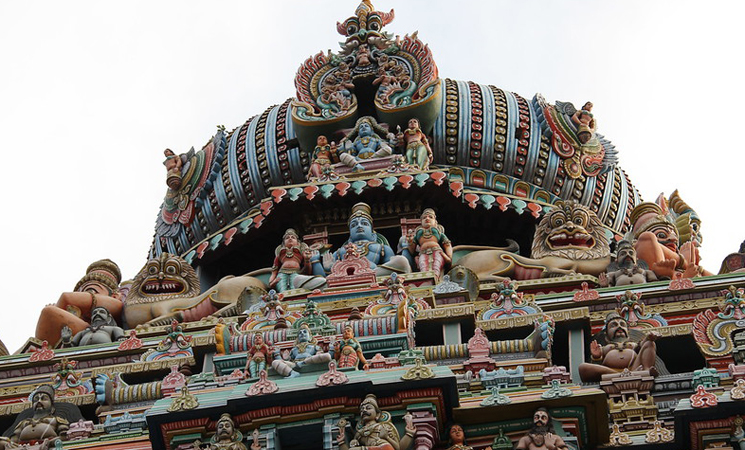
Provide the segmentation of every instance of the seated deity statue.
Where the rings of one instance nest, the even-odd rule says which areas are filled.
[[[623,240],[618,242],[615,261],[611,262],[607,269],[607,274],[600,274],[599,281],[601,286],[623,286],[657,281],[657,277],[654,272],[650,270],[645,262],[637,260],[636,252],[632,244],[629,241]]]
[[[123,329],[117,325],[113,318],[106,308],[99,306],[93,309],[91,316],[91,324],[85,329],[72,336],[72,331],[68,326],[63,327],[62,334],[62,343],[66,346],[79,346],[110,343],[127,338]]]
[[[340,432],[336,439],[341,450],[406,450],[411,446],[416,430],[412,422],[411,415],[405,416],[406,424],[404,437],[400,438],[396,427],[392,424],[389,413],[381,410],[378,405],[376,395],[368,394],[360,405],[360,418],[356,426],[354,438],[347,444],[345,434],[346,420],[342,419],[339,423]]]
[[[248,450],[246,446],[243,442],[243,435],[236,427],[231,415],[227,413],[223,413],[218,421],[215,434],[211,439],[208,447],[207,448],[211,450]]]
[[[70,423],[80,420],[82,416],[77,406],[69,403],[54,404],[55,389],[49,385],[41,385],[35,389],[31,396],[32,407],[20,413],[11,427],[6,430],[0,438],[0,450],[20,448],[26,448],[27,445],[36,444],[42,449],[55,448],[55,442],[60,439],[64,440]]]
[[[269,282],[269,287],[281,293],[288,290],[300,288],[314,289],[319,288],[325,284],[325,278],[312,275],[312,267],[310,261],[312,252],[307,245],[299,240],[299,237],[295,229],[287,229],[283,237],[283,243],[276,248],[275,253],[275,257]]]
[[[417,227],[409,242],[409,251],[412,255],[417,254],[416,260],[419,271],[433,271],[437,274],[438,280],[444,274],[445,266],[451,262],[452,258],[452,244],[445,234],[442,226],[438,224],[434,210],[428,208],[424,210],[421,216],[422,222],[421,226]]]
[[[632,224],[632,234],[638,259],[645,262],[658,278],[674,278],[676,273],[680,273],[685,278],[699,277],[713,275],[699,266],[700,256],[696,241],[692,240],[680,245],[678,231],[672,220],[658,204],[650,202],[645,202],[636,206],[632,211],[630,217]]]
[[[519,440],[515,447],[516,450],[566,450],[569,448],[562,438],[555,433],[550,414],[546,408],[541,407],[535,410],[533,418],[533,426],[527,434]]]
[[[308,364],[325,364],[331,361],[331,355],[323,350],[312,335],[308,324],[303,324],[299,329],[295,344],[286,357],[280,356],[279,350],[275,350],[274,357],[271,366],[278,373],[286,377],[294,378],[301,374],[294,369],[299,369]]]
[[[340,151],[339,158],[342,163],[355,170],[360,171],[365,170],[359,162],[373,158],[381,158],[392,154],[391,142],[393,142],[393,135],[380,126],[374,118],[369,116],[365,116],[357,120],[355,127],[351,132],[340,141]],[[385,139],[380,136],[387,136]]]
[[[405,145],[405,157],[407,164],[421,170],[427,170],[433,159],[433,153],[426,135],[421,131],[419,120],[415,118],[409,120],[407,129],[397,135],[397,140],[400,145]]]
[[[350,236],[343,246],[332,254],[324,253],[323,263],[319,255],[314,255],[311,259],[314,274],[324,276],[328,272],[335,261],[341,261],[346,253],[346,246],[350,244],[356,246],[359,255],[366,258],[377,276],[386,276],[394,272],[399,273],[407,273],[412,271],[408,260],[403,256],[395,254],[383,235],[374,232],[370,206],[364,203],[358,203],[352,209],[348,222]]]
[[[36,328],[35,337],[41,340],[46,340],[51,346],[55,346],[61,338],[60,334],[63,327],[67,326],[73,334],[79,333],[89,327],[91,323],[91,315],[94,308],[98,306],[105,308],[116,322],[120,323],[123,309],[122,297],[118,289],[121,279],[120,270],[116,263],[108,259],[103,259],[90,264],[87,269],[85,276],[80,279],[72,292],[63,293],[55,305],[47,305],[41,312]]]
[[[612,312],[607,315],[604,328],[596,335],[591,343],[590,348],[592,363],[581,363],[578,368],[581,380],[585,382],[599,382],[603,375],[619,373],[626,369],[633,371],[649,371],[652,376],[657,376],[657,371],[655,367],[656,359],[656,340],[661,336],[655,330],[645,334],[638,330],[630,330],[627,321],[616,312]]]

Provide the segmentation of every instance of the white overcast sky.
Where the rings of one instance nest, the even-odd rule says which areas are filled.
[[[201,147],[221,124],[232,130],[254,115],[294,95],[293,75],[305,58],[323,50],[339,48],[335,24],[353,14],[357,1],[302,1],[5,1],[0,1],[0,119],[2,216],[0,337],[13,352],[33,333],[40,309],[74,287],[90,262],[107,256],[120,264],[125,278],[131,278],[145,262],[157,213],[166,189],[162,150],[168,146],[178,153]],[[384,12],[395,7],[396,19],[385,29],[401,36],[419,29],[419,37],[431,47],[442,77],[492,84],[530,98],[539,91],[550,101],[593,102],[599,130],[618,147],[621,164],[647,201],[676,189],[703,219],[703,266],[716,273],[724,256],[736,250],[745,237],[741,182],[745,158],[742,140],[743,58],[745,4],[738,1],[493,1],[377,0],[374,5]]]

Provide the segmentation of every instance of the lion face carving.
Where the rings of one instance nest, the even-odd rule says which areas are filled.
[[[193,297],[200,294],[200,284],[193,267],[180,257],[167,253],[162,253],[161,255],[148,261],[135,278],[127,299],[128,304],[150,303],[182,297]]]
[[[532,258],[537,259],[550,256],[574,260],[587,260],[604,258],[610,256],[609,242],[603,226],[596,214],[586,207],[573,201],[557,202],[553,209],[545,215],[536,228],[532,248]]]

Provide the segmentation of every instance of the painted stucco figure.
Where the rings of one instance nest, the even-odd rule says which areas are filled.
[[[359,119],[356,124],[354,129],[340,141],[340,151],[339,158],[342,163],[355,170],[360,171],[365,169],[359,162],[373,158],[379,158],[391,155],[392,151],[391,144],[393,135],[383,128],[379,126],[376,120],[368,115]]]
[[[216,432],[210,441],[208,449],[213,450],[248,450],[246,446],[243,442],[243,435],[236,427],[231,415],[227,413],[223,413],[217,423]]]
[[[370,206],[365,203],[358,203],[352,209],[348,223],[350,236],[343,246],[332,254],[326,253],[322,264],[320,257],[314,255],[311,260],[313,264],[313,274],[324,276],[335,261],[341,261],[347,251],[345,247],[350,244],[355,246],[359,255],[364,257],[368,260],[371,269],[375,271],[377,276],[389,275],[393,272],[402,273],[411,272],[411,267],[407,259],[400,255],[395,255],[392,249],[383,235],[374,232]]]
[[[424,210],[421,216],[422,224],[415,231],[409,242],[409,252],[412,254],[417,254],[416,260],[419,271],[433,271],[437,274],[438,278],[443,276],[446,267],[452,260],[452,244],[445,234],[444,229],[437,221],[436,214],[433,210],[428,208]]]
[[[633,246],[629,241],[623,240],[617,244],[617,248],[615,260],[607,267],[607,274],[600,274],[599,279],[601,286],[621,286],[646,283],[658,280],[655,273],[647,267],[646,262],[637,260],[636,251]]]
[[[559,201],[541,220],[536,228],[532,246],[531,259],[507,250],[474,246],[459,246],[454,248],[454,252],[465,250],[472,252],[454,261],[454,265],[462,265],[476,273],[480,281],[500,281],[507,277],[520,280],[567,275],[577,273],[587,274],[596,276],[605,271],[610,261],[610,248],[605,229],[595,213],[581,204],[571,201]]]
[[[560,450],[569,448],[562,438],[555,434],[550,414],[546,408],[540,407],[534,412],[533,421],[533,425],[528,434],[520,439],[514,448],[517,450]]]
[[[271,364],[272,368],[280,374],[286,377],[296,377],[301,374],[295,370],[309,364],[324,364],[331,361],[331,355],[323,351],[313,336],[309,327],[307,324],[303,324],[300,328],[294,345],[286,357],[280,356],[279,350],[275,350],[274,358]]]
[[[165,159],[163,163],[167,171],[167,180],[166,182],[169,188],[173,190],[178,190],[181,186],[182,181],[181,176],[181,172],[183,165],[183,161],[180,155],[176,155],[171,149],[165,149],[164,152]]]
[[[321,286],[326,282],[323,278],[310,276],[312,273],[312,267],[310,261],[312,252],[308,246],[301,241],[297,233],[294,229],[290,228],[285,231],[282,244],[277,247],[275,251],[275,257],[269,282],[269,287],[275,289],[280,293],[291,289],[302,288],[314,289]]]
[[[91,325],[91,316],[93,309],[99,306],[104,307],[117,322],[121,323],[123,305],[118,287],[121,280],[120,270],[116,263],[108,259],[103,259],[88,265],[85,276],[80,279],[72,292],[63,293],[55,305],[48,305],[42,310],[37,324],[35,336],[41,340],[46,340],[53,347],[60,339],[62,327],[68,326],[74,336]]]
[[[355,338],[354,329],[349,325],[344,327],[342,340],[336,341],[334,349],[334,358],[337,360],[339,368],[358,368],[360,361],[363,365],[364,370],[369,369],[369,364],[364,356],[360,342]]]
[[[181,322],[198,320],[211,314],[218,315],[220,310],[234,306],[245,289],[250,288],[266,289],[264,283],[252,276],[226,276],[215,285],[201,294],[199,281],[193,267],[180,257],[165,252],[149,261],[135,277],[123,311],[127,326],[132,328],[140,324],[157,325],[167,325],[174,319]]]
[[[583,382],[592,382],[599,381],[603,375],[618,373],[626,369],[633,371],[640,371],[647,370],[654,376],[658,375],[655,368],[656,356],[656,341],[660,336],[658,332],[652,331],[646,334],[638,330],[629,329],[628,322],[617,313],[613,312],[607,315],[604,328],[595,336],[590,344],[591,363],[582,363],[578,368],[580,376]]]
[[[632,235],[638,259],[646,262],[650,269],[660,278],[674,278],[675,273],[681,273],[684,278],[712,275],[699,266],[700,258],[698,244],[695,239],[680,245],[678,231],[672,218],[667,209],[664,198],[657,199],[662,205],[650,202],[645,202],[638,205],[633,209],[630,216],[632,224]]]
[[[83,418],[77,406],[67,403],[55,404],[54,400],[55,394],[54,388],[49,385],[41,385],[35,389],[31,395],[31,408],[27,409],[20,413],[11,427],[6,430],[0,438],[0,449],[24,448],[24,444],[34,443],[41,444],[40,448],[54,448],[54,443],[60,439],[65,440],[70,423]]]
[[[427,137],[421,130],[419,120],[415,118],[408,120],[408,128],[397,135],[398,144],[403,146],[405,150],[404,154],[407,162],[409,165],[421,170],[427,170],[433,158],[433,153]]]
[[[264,340],[263,334],[260,331],[254,334],[254,341],[247,353],[247,362],[245,370],[251,378],[256,378],[262,370],[266,370],[267,365],[272,363],[273,350]]]
[[[337,151],[336,145],[333,141],[330,145],[327,138],[324,134],[317,137],[317,144],[314,149],[311,159],[312,160],[307,177],[308,180],[318,179],[322,177],[324,168],[326,168],[339,161]]]
[[[70,328],[66,326],[62,328],[62,341],[63,345],[79,346],[109,343],[127,338],[123,329],[117,325],[113,318],[106,308],[99,306],[93,309],[91,316],[91,324],[86,328],[73,336]]]
[[[368,394],[360,405],[360,418],[356,426],[354,437],[349,443],[346,442],[345,433],[346,420],[342,419],[339,424],[340,432],[336,439],[341,450],[405,450],[411,447],[416,429],[411,422],[407,421],[404,437],[399,437],[398,431],[391,421],[390,414],[380,409],[378,405],[376,395]]]

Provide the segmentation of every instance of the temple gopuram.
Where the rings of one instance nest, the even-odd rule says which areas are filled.
[[[230,131],[220,126],[199,150],[165,151],[164,197],[144,268],[126,280],[114,260],[93,261],[72,290],[39,312],[37,329],[15,355],[0,342],[0,449],[196,450],[503,449],[745,449],[745,247],[727,257],[716,275],[700,266],[701,219],[676,190],[646,202],[617,162],[620,151],[598,129],[592,103],[549,101],[538,93],[529,99],[497,87],[441,77],[432,51],[418,33],[395,35],[388,31],[395,11],[383,12],[363,0],[351,16],[335,25],[343,40],[339,52],[319,52],[302,62],[295,77],[296,96],[269,108]]]

